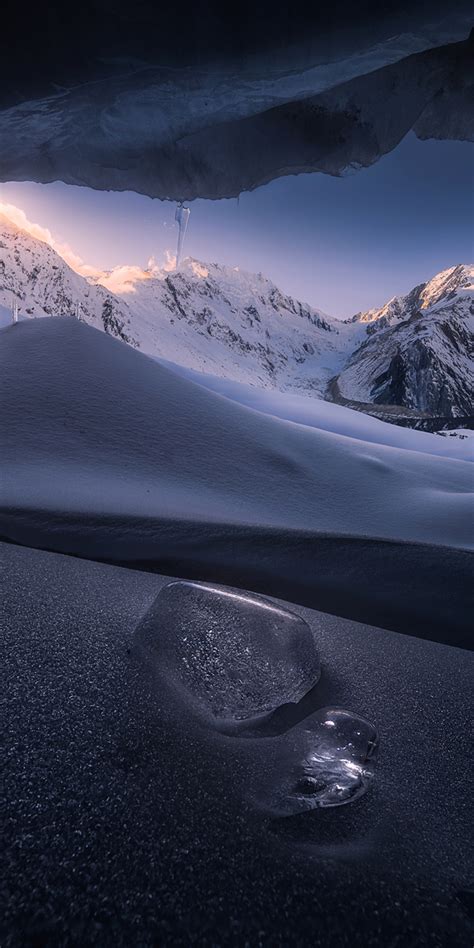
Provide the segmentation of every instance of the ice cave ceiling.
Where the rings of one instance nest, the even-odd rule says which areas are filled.
[[[7,10],[5,34],[13,39],[1,62],[0,113],[0,180],[62,181],[107,190],[133,190],[153,197],[179,199],[234,197],[282,175],[316,171],[334,175],[369,165],[394,148],[411,128],[421,138],[474,140],[474,90],[471,4],[455,0],[451,4],[374,2],[314,4],[309,13],[298,0],[290,5],[244,2],[226,9],[214,2],[162,6],[149,1],[118,5],[117,0],[87,0],[73,8],[55,0],[47,5],[37,4],[24,32],[25,9],[18,5]],[[21,32],[22,43],[13,42]]]

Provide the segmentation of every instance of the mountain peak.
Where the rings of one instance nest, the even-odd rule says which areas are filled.
[[[358,313],[347,322],[369,323],[368,332],[386,328],[395,323],[404,321],[418,312],[428,310],[452,298],[457,294],[474,294],[474,264],[457,264],[438,273],[429,280],[416,286],[407,294],[393,297],[381,307]]]
[[[423,289],[420,294],[421,304],[420,309],[427,309],[461,290],[474,291],[474,264],[458,264],[440,272],[425,284]]]
[[[427,282],[419,285],[404,296],[395,297],[379,310],[372,310],[354,318],[356,322],[367,323],[365,341],[351,356],[333,387],[337,397],[354,407],[373,404],[408,408],[421,414],[439,418],[462,417],[466,425],[472,424],[474,379],[472,363],[474,316],[474,265],[458,264],[440,272]]]

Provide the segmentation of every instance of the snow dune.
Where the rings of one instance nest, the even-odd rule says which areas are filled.
[[[468,642],[467,576],[471,564],[472,466],[463,461],[301,425],[257,411],[203,387],[110,337],[72,319],[45,319],[11,325],[0,332],[2,375],[1,451],[3,459],[0,534],[4,539],[73,554],[228,583],[273,594],[362,621],[459,645]]]
[[[316,397],[260,388],[173,364],[168,361],[155,357],[159,363],[204,387],[246,406],[281,419],[372,443],[381,444],[418,452],[468,461],[474,461],[474,443],[471,438],[474,433],[469,430],[456,429],[451,438],[446,430],[444,436],[386,423],[374,417]],[[455,434],[462,435],[461,441]]]
[[[0,328],[4,328],[12,323],[12,311],[7,307],[0,304]]]

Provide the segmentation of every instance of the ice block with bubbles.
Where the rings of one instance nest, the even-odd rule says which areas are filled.
[[[136,637],[140,647],[165,676],[195,705],[215,718],[241,720],[265,714],[288,702],[297,702],[311,689],[320,677],[319,659],[311,629],[301,617],[262,597],[230,588],[209,586],[194,582],[178,581],[165,585],[137,628]]]

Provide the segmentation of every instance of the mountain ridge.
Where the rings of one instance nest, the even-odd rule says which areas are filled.
[[[458,292],[463,289],[474,291],[474,264],[457,264],[438,273],[429,280],[414,287],[408,293],[394,296],[382,306],[359,312],[346,321],[351,322],[360,322],[372,325],[374,332],[387,327],[398,319],[407,318],[407,314],[411,315],[420,310],[427,310],[438,304],[451,298]]]
[[[474,265],[457,265],[441,272],[425,283],[420,284],[404,296],[392,298],[385,306],[353,317],[354,323],[367,323],[367,337],[352,354],[343,370],[330,384],[334,400],[353,407],[369,404],[387,406],[402,406],[409,411],[444,418],[462,417],[472,425],[474,380]]]
[[[383,306],[360,313],[343,322],[282,292],[269,278],[240,269],[186,258],[177,271],[151,266],[130,280],[129,292],[118,295],[96,278],[80,276],[53,247],[0,215],[0,303],[5,309],[16,299],[20,317],[77,315],[81,320],[118,338],[145,353],[200,372],[267,389],[304,394],[335,401],[401,424],[423,424],[435,417],[442,427],[456,419],[469,427],[474,411],[471,392],[474,387],[474,266],[461,264],[448,268],[404,295],[394,297]]]
[[[20,302],[20,316],[77,315],[92,326],[103,329],[145,352],[191,368],[263,387],[309,391],[323,396],[330,377],[343,366],[353,341],[362,333],[358,327],[350,327],[318,310],[285,294],[263,275],[215,264],[204,264],[187,257],[178,270],[170,272],[155,267],[143,272],[126,295],[118,296],[94,279],[87,279],[74,272],[54,249],[10,222],[0,220],[0,302],[7,307],[13,295]]]

